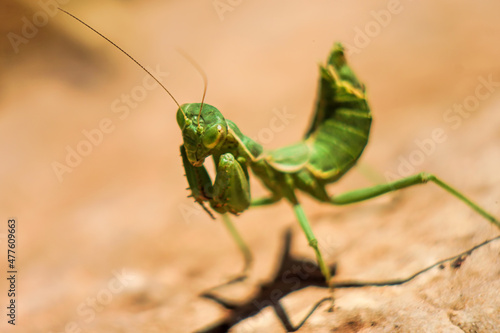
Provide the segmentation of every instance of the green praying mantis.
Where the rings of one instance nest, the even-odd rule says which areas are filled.
[[[155,79],[177,104],[176,119],[182,133],[183,143],[180,148],[182,160],[192,197],[212,217],[211,209],[222,216],[224,222],[245,258],[244,276],[252,262],[250,251],[230,219],[229,214],[237,215],[252,207],[269,205],[284,199],[289,202],[306,237],[315,254],[317,263],[328,285],[331,279],[331,272],[324,260],[311,226],[296,195],[296,191],[301,191],[322,202],[337,205],[345,205],[374,198],[387,193],[427,182],[434,183],[469,206],[479,214],[500,228],[500,222],[473,201],[434,175],[424,172],[391,182],[331,196],[326,189],[327,185],[336,181],[354,166],[360,157],[368,141],[372,117],[367,101],[364,87],[347,63],[342,45],[337,42],[333,47],[325,64],[319,67],[320,77],[314,116],[304,138],[300,142],[281,148],[267,151],[258,143],[243,134],[235,123],[225,118],[218,109],[204,102],[206,91],[206,78],[202,71],[205,81],[205,87],[201,103],[191,103],[180,105],[168,90],[148,71],[126,52],[96,30],[66,11],[59,9],[80,22],[115,46]],[[269,196],[252,200],[249,182],[250,170],[270,192]],[[213,182],[204,165],[205,159],[211,155],[217,172]],[[188,58],[198,70],[198,65]]]
[[[292,145],[269,151],[263,150],[262,146],[243,134],[233,122],[224,118],[221,112],[212,106],[201,103],[182,104],[177,111],[177,121],[182,133],[184,143],[181,147],[181,154],[192,196],[202,205],[207,201],[213,210],[223,215],[224,219],[240,248],[247,258],[249,252],[227,217],[227,213],[238,214],[252,207],[272,204],[285,198],[292,206],[298,221],[310,245],[314,250],[318,264],[328,285],[331,277],[330,271],[323,258],[316,238],[296,195],[297,189],[322,202],[338,205],[344,205],[370,199],[389,192],[424,183],[433,182],[468,205],[481,215],[499,227],[500,222],[474,202],[434,175],[424,172],[392,182],[332,196],[326,190],[325,186],[336,181],[355,165],[367,144],[372,117],[366,99],[364,87],[347,63],[342,45],[337,43],[333,47],[324,66],[320,66],[320,79],[315,112],[311,124],[302,141]],[[248,168],[259,178],[271,193],[268,197],[251,200]],[[208,156],[213,156],[217,172],[213,184],[203,164]]]

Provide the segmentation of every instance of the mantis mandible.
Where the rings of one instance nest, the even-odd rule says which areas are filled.
[[[368,141],[372,116],[366,98],[364,87],[347,63],[342,45],[337,43],[333,46],[325,65],[319,67],[320,77],[316,105],[311,124],[302,141],[282,148],[267,151],[258,143],[243,134],[235,123],[225,118],[218,109],[204,102],[207,85],[205,75],[205,88],[201,103],[179,104],[168,90],[148,71],[126,52],[106,37],[70,13],[59,9],[79,21],[115,46],[153,77],[178,105],[176,119],[182,133],[183,143],[180,148],[181,156],[192,197],[213,217],[205,202],[214,211],[222,215],[224,223],[235,240],[245,259],[244,274],[251,265],[251,253],[229,218],[229,214],[237,215],[251,207],[269,205],[284,199],[290,203],[309,244],[313,249],[319,266],[327,284],[331,278],[331,273],[323,258],[316,238],[296,194],[297,190],[304,192],[322,202],[337,205],[345,205],[370,199],[387,193],[431,181],[460,200],[499,228],[500,222],[477,204],[433,174],[423,172],[391,182],[332,196],[326,191],[326,185],[335,182],[356,164]],[[250,170],[270,192],[269,197],[251,199],[249,180]],[[204,165],[205,159],[211,155],[215,164],[216,176],[213,182]],[[188,58],[198,69],[197,64]]]

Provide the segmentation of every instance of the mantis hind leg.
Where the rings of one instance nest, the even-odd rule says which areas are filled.
[[[487,212],[480,206],[452,187],[435,176],[431,174],[423,172],[416,175],[410,176],[396,181],[367,188],[352,191],[331,197],[330,202],[336,205],[343,205],[353,203],[370,199],[381,195],[387,193],[415,185],[422,184],[429,182],[433,182],[469,206],[478,213],[495,225],[500,228],[500,221]]]

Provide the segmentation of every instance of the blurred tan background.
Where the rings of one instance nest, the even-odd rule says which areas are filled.
[[[69,17],[59,12],[31,1],[5,1],[0,4],[0,182],[2,186],[0,209],[2,222],[13,216],[18,220],[18,317],[15,329],[5,322],[6,284],[1,278],[2,332],[188,332],[200,329],[228,315],[220,306],[197,295],[239,271],[243,262],[219,220],[214,222],[188,199],[178,147],[182,140],[174,117],[176,106],[162,90],[142,88],[146,74],[111,45]],[[201,64],[209,79],[206,102],[217,107],[247,135],[261,139],[269,149],[300,140],[310,119],[318,75],[317,64],[324,61],[334,41],[346,43],[351,65],[366,84],[374,118],[370,141],[361,162],[383,178],[406,169],[434,172],[469,195],[496,216],[500,216],[500,93],[496,82],[500,82],[500,5],[491,1],[282,1],[69,1],[62,6],[110,38],[146,66],[159,70],[165,84],[181,103],[200,101],[203,85],[198,73],[175,50],[181,47]],[[498,234],[498,230],[432,184],[345,208],[321,205],[302,195],[301,199],[329,263],[338,263],[338,280],[355,279],[371,280],[404,277],[439,260],[454,255]],[[300,332],[461,332],[488,332],[500,330],[499,243],[493,243],[475,252],[459,269],[434,270],[406,286],[337,291],[336,312],[326,312],[326,305],[319,308]],[[272,275],[285,227],[294,226],[294,254],[313,258],[288,204],[247,211],[235,220],[256,259],[250,280],[242,286],[237,297],[246,298],[257,284]],[[293,322],[299,322],[316,301],[329,294],[325,289],[307,288],[283,299]],[[269,308],[233,327],[234,332],[280,332],[284,329]],[[330,190],[335,193],[373,184],[358,168]],[[292,115],[284,129],[265,136],[277,111]],[[68,150],[88,149],[88,154],[57,173],[54,168],[67,164]],[[427,143],[437,129],[444,135],[426,154],[415,141]],[[1,251],[6,253],[7,222],[0,223]],[[94,145],[87,146],[85,134],[101,128]],[[265,193],[253,180],[254,194]],[[454,104],[466,109],[459,114]]]

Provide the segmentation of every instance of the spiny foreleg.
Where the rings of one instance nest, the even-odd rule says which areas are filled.
[[[248,247],[240,235],[229,217],[229,213],[237,214],[248,208],[250,204],[250,192],[247,174],[239,163],[232,154],[228,153],[220,156],[216,165],[217,175],[213,185],[205,166],[197,167],[192,166],[187,157],[183,144],[180,149],[186,174],[191,191],[191,195],[209,214],[213,218],[212,213],[204,206],[204,202],[209,202],[212,208],[222,215],[225,226],[236,243],[244,258],[244,266],[241,274],[229,281],[232,282],[240,280],[246,276],[251,265],[252,259],[251,253]]]
[[[213,188],[211,179],[205,167],[195,167],[189,162],[184,145],[180,145],[180,150],[186,177],[188,181],[189,187],[188,189],[191,191],[191,195],[189,196],[194,198],[195,202],[199,203],[204,210],[209,214],[212,219],[216,219],[215,218],[212,213],[204,204],[205,201],[211,201],[213,194]]]

